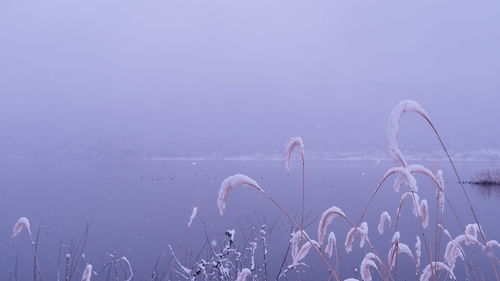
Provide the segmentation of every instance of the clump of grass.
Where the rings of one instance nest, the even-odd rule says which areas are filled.
[[[500,169],[488,169],[483,171],[482,171],[472,180],[467,182],[467,183],[476,185],[487,186],[500,186]]]
[[[398,254],[407,254],[415,263],[418,276],[421,257],[421,240],[418,234],[415,249],[418,253],[415,258],[407,244],[401,243],[398,225],[402,203],[407,197],[413,200],[413,212],[420,225],[421,234],[429,263],[420,274],[422,280],[427,280],[436,274],[436,270],[443,269],[449,272],[450,277],[455,277],[453,272],[455,260],[458,256],[466,258],[461,251],[460,242],[465,241],[469,243],[479,241],[470,234],[461,234],[449,242],[444,257],[447,265],[435,260],[440,251],[439,246],[441,241],[439,228],[443,213],[445,200],[449,203],[454,215],[461,227],[464,227],[446,196],[444,192],[444,181],[441,171],[433,172],[419,164],[408,164],[400,148],[398,137],[401,117],[408,112],[416,112],[426,120],[436,135],[447,157],[460,184],[474,218],[476,227],[468,230],[475,230],[474,234],[480,233],[484,243],[480,245],[486,245],[486,237],[482,229],[468,195],[463,185],[458,172],[435,126],[432,122],[428,114],[416,101],[404,100],[397,105],[391,113],[387,127],[387,134],[389,142],[389,152],[399,166],[391,168],[385,173],[365,207],[357,224],[352,226],[346,237],[345,246],[347,254],[352,251],[352,244],[356,234],[360,234],[360,247],[371,247],[372,251],[376,251],[368,238],[368,224],[364,219],[371,202],[380,190],[384,182],[392,175],[398,175],[393,186],[395,191],[399,192],[402,185],[407,185],[410,190],[402,195],[397,212],[395,228],[391,247],[388,254],[388,261],[387,265],[381,262],[383,280],[390,280],[397,279],[397,275],[393,277],[390,272],[396,268],[396,262]],[[304,233],[302,222],[299,228],[301,234],[292,237],[292,264],[289,269],[293,268],[306,256],[300,254],[303,248],[306,253],[311,247],[315,247],[318,253],[325,259],[321,245],[326,234],[326,228],[335,216],[341,216],[347,220],[347,216],[336,206],[334,211],[324,213],[321,218],[318,229],[318,245]],[[437,218],[435,227],[436,239],[433,252],[428,229],[430,218],[429,206],[426,198],[419,200],[418,187],[414,174],[422,174],[428,176],[435,185],[436,193]],[[368,258],[362,260],[361,280],[367,281],[372,279],[369,267],[378,268],[372,258],[377,256],[376,252]],[[300,138],[292,138],[286,148],[286,168],[290,169],[291,155],[295,147],[301,148],[301,155],[303,161],[303,144]],[[382,234],[384,221],[391,215],[383,213],[378,231]],[[304,236],[308,241],[301,249],[297,251],[298,241]],[[298,226],[281,206],[272,200],[289,218],[293,225]],[[495,277],[499,281],[494,261],[491,260]],[[491,253],[491,247],[482,246]],[[468,277],[470,277],[467,268],[471,264],[467,263],[466,270]],[[339,281],[336,271],[333,277]],[[333,268],[329,267],[329,271],[333,273]]]

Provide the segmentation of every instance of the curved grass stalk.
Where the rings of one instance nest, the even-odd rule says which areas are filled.
[[[323,244],[326,233],[327,228],[333,221],[336,217],[341,217],[346,220],[347,220],[347,218],[344,212],[339,208],[335,206],[333,206],[324,211],[320,219],[318,227],[318,241],[321,246]]]
[[[396,152],[394,156],[400,164],[402,154],[396,154],[401,152],[399,149],[399,143],[397,139],[399,130],[399,122],[403,113],[408,112],[415,112],[425,119],[435,134],[439,142],[445,153],[447,158],[450,163],[464,195],[466,199],[469,208],[473,216],[475,221],[479,227],[481,238],[484,244],[488,241],[479,221],[478,217],[475,211],[471,200],[466,190],[457,168],[448,151],[435,125],[434,125],[426,111],[416,102],[411,100],[403,100],[395,107],[391,113],[388,124],[388,136],[390,148],[390,152]],[[497,281],[500,281],[494,261],[490,259],[491,264]],[[407,165],[403,157],[402,158],[403,164]]]
[[[478,225],[479,223],[476,215],[462,181],[454,164],[440,136],[425,110],[417,103],[413,101],[405,100],[398,104],[391,113],[388,124],[389,152],[402,167],[407,167],[408,165],[401,152],[399,146],[398,136],[400,119],[403,113],[408,112],[416,112],[424,118],[429,124],[435,133],[449,160],[465,195],[470,209]],[[384,176],[377,186],[375,191],[372,195],[363,212],[358,224],[363,220],[370,205],[374,197],[378,192],[388,176],[394,173],[394,171],[388,171]],[[437,183],[436,186],[444,197],[451,207],[455,217],[460,226],[464,227],[447,197],[444,193],[442,186],[439,182],[440,179],[436,180],[433,176],[433,180]],[[496,280],[499,280],[496,268],[492,259],[489,259],[495,273]],[[487,240],[481,228],[480,230],[483,240]]]
[[[475,211],[473,207],[469,196],[464,187],[463,182],[453,161],[440,135],[432,121],[427,113],[417,102],[410,100],[403,100],[396,106],[390,116],[388,126],[388,135],[390,146],[396,146],[399,150],[399,143],[397,137],[399,130],[399,121],[403,113],[408,112],[414,112],[418,113],[421,117],[425,119],[435,134],[449,161],[453,169],[454,173],[458,180],[464,194],[466,198],[467,202],[477,224],[480,225]],[[486,242],[486,238],[482,229],[480,232],[483,237],[484,242]],[[396,123],[393,121],[396,120]]]
[[[292,137],[287,144],[285,150],[285,166],[288,171],[290,170],[291,166],[292,155],[295,149],[299,149],[300,153],[302,170],[302,187],[301,208],[301,219],[300,230],[303,231],[304,221],[305,199],[305,168],[304,149],[304,145],[303,141],[301,137]]]
[[[420,277],[420,281],[429,281],[431,276],[433,275],[434,270],[431,269],[435,268],[437,270],[445,270],[452,279],[456,280],[456,278],[452,270],[442,262],[431,262],[431,263],[427,265],[424,269],[422,274]]]

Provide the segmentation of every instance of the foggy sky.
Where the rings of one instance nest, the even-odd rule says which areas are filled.
[[[496,1],[267,1],[122,1],[96,0],[74,1],[0,1],[0,155],[19,155],[49,154],[74,144],[101,142],[131,146],[153,153],[168,155],[202,155],[218,152],[229,155],[279,151],[290,136],[302,136],[309,151],[384,149],[386,145],[385,126],[390,110],[401,99],[416,99],[430,114],[452,150],[468,150],[486,148],[499,149],[500,61],[500,3]],[[409,115],[402,122],[402,146],[419,150],[438,149],[437,143],[423,121]]]

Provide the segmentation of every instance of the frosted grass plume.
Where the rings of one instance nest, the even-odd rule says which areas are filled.
[[[404,113],[411,112],[415,112],[419,114],[426,119],[430,121],[430,119],[427,113],[417,102],[410,100],[403,100],[397,104],[390,114],[387,126],[387,136],[389,144],[389,152],[394,159],[402,166],[407,166],[407,163],[400,149],[399,137],[399,133],[400,121]]]
[[[380,259],[375,254],[370,252],[366,254],[361,263],[360,268],[360,275],[362,280],[365,281],[372,281],[372,276],[370,271],[370,267],[372,267],[376,270],[378,271],[378,268],[375,262],[376,260],[377,262],[381,263]]]
[[[368,240],[368,226],[367,222],[362,222],[359,227],[355,227],[351,228],[347,234],[345,244],[345,248],[347,253],[351,252],[352,250],[352,245],[354,241],[355,235],[358,234],[360,235],[360,248],[362,248],[367,240]]]
[[[32,236],[32,231],[31,233],[30,223],[27,217],[20,217],[14,226],[12,230],[12,233],[11,238],[12,238],[16,237],[24,228],[29,233],[30,239]]]
[[[83,273],[81,281],[89,281],[91,280],[92,270],[92,266],[91,264],[87,264]]]
[[[412,203],[413,209],[412,207],[412,211],[416,218],[421,216],[420,205],[420,201],[419,196],[417,193],[413,192],[406,192],[402,194],[400,199],[399,206],[403,206],[402,205],[405,199],[410,199]],[[398,214],[400,211],[400,209],[398,209]]]
[[[333,221],[336,217],[341,217],[347,221],[349,221],[348,220],[344,212],[339,208],[335,206],[332,206],[323,212],[319,222],[318,229],[318,241],[321,245],[323,244],[326,233],[327,228]]]
[[[434,271],[441,270],[445,270],[448,274],[450,278],[451,279],[456,280],[456,277],[451,269],[445,264],[441,262],[432,262],[425,267],[420,277],[420,281],[429,281],[433,274],[433,269]]]
[[[127,257],[123,256],[119,259],[122,260],[126,264],[128,268],[129,274],[128,279],[127,277],[126,281],[130,281],[132,280],[134,276],[132,268],[130,263]]]
[[[218,195],[217,202],[220,214],[221,215],[225,214],[224,213],[228,196],[234,187],[239,186],[248,186],[256,188],[259,192],[264,190],[258,185],[256,181],[249,177],[245,175],[240,174],[236,174],[226,178],[222,183]]]
[[[420,214],[422,218],[422,225],[423,229],[427,229],[427,228],[429,224],[429,209],[428,204],[426,199],[423,199],[420,203],[419,210],[420,208]]]
[[[309,252],[309,251],[313,245],[318,248],[320,248],[320,244],[316,241],[315,240],[311,240],[304,243],[298,252],[295,257],[293,257],[292,263],[291,267],[294,267],[300,264],[301,261],[306,257]]]
[[[292,233],[290,241],[291,243],[291,256],[293,260],[296,257],[299,250],[299,245],[302,237],[308,240],[311,240],[308,235],[305,231],[300,231],[300,230],[293,233]]]
[[[412,258],[413,260],[413,255],[409,247],[405,244],[400,242],[400,235],[399,231],[396,231],[393,236],[392,241],[393,244],[388,254],[388,264],[390,269],[394,268],[398,254],[405,254]]]
[[[483,246],[479,241],[472,236],[467,234],[461,234],[456,237],[452,240],[448,242],[445,251],[444,256],[444,260],[451,270],[452,271],[454,270],[457,258],[459,257],[463,260],[465,260],[463,250],[460,244],[466,242],[470,245],[470,244],[474,243]]]
[[[393,186],[396,192],[399,192],[399,186],[403,183],[409,186],[410,190],[413,191],[418,192],[418,188],[416,180],[409,170],[407,168],[403,167],[394,167],[387,170],[384,176],[384,179],[389,177],[390,175],[398,173],[397,174],[399,175],[396,181],[399,184]]]
[[[196,216],[198,211],[198,207],[193,207],[192,212],[189,219],[187,226],[190,227],[191,227],[192,223]]]
[[[291,170],[291,164],[292,156],[293,152],[297,149],[299,149],[302,161],[304,160],[304,144],[301,137],[292,137],[288,142],[286,145],[285,150],[285,166],[287,170]]]
[[[246,268],[243,268],[239,273],[237,277],[236,281],[244,281],[248,278],[246,277],[252,274],[250,269]]]
[[[421,257],[421,241],[419,236],[417,234],[416,238],[415,249],[416,263],[416,267],[418,268],[420,267]]]
[[[380,221],[378,226],[378,230],[379,234],[383,234],[384,232],[384,228],[386,220],[390,225],[391,221],[391,217],[387,211],[384,211],[380,216]]]
[[[467,203],[476,223],[480,226],[479,220],[475,211],[471,200],[465,188],[463,180],[462,180],[458,171],[438,131],[427,113],[417,102],[409,100],[404,100],[398,103],[391,113],[389,119],[387,127],[387,132],[389,143],[389,151],[390,153],[400,165],[406,166],[407,164],[400,150],[398,138],[399,128],[399,122],[403,113],[408,112],[416,112],[425,119],[434,132],[440,144],[443,149],[456,177],[466,199]],[[495,275],[495,280],[500,281],[495,263],[496,263],[494,259],[490,258],[490,262]],[[479,230],[483,242],[486,243],[487,239],[485,234],[480,227]]]
[[[325,250],[329,257],[332,257],[334,249],[334,247],[336,244],[336,238],[334,232],[330,232],[328,237],[327,244]]]

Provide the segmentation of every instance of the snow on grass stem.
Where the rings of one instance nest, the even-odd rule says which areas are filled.
[[[314,246],[318,248],[320,248],[320,244],[316,241],[315,240],[312,240],[308,241],[304,244],[302,246],[294,258],[293,258],[291,267],[296,267],[307,255],[312,246]]]
[[[383,234],[384,233],[384,229],[385,221],[388,221],[389,225],[391,222],[391,217],[387,211],[384,211],[380,216],[380,221],[378,226],[378,230],[379,234]]]
[[[299,148],[301,158],[302,174],[302,186],[301,207],[301,217],[300,230],[303,231],[304,221],[305,199],[305,171],[304,148],[304,144],[301,137],[292,137],[287,144],[285,150],[285,166],[288,171],[290,170],[291,166],[292,155],[295,150]]]
[[[181,275],[187,279],[189,279],[190,274],[191,275],[192,270],[188,268],[181,264],[174,252],[172,246],[169,244],[168,246],[170,250],[175,261],[182,270],[184,272]],[[186,278],[187,276],[188,278]]]
[[[361,263],[360,267],[360,271],[361,279],[364,281],[372,281],[372,276],[370,271],[370,267],[374,268],[378,271],[377,265],[376,265],[375,261],[381,263],[381,261],[375,254],[370,252],[366,254]]]
[[[132,280],[134,276],[132,268],[130,263],[128,259],[124,256],[123,256],[119,259],[125,262],[128,268],[129,272],[129,276],[126,280],[126,281],[130,281]]]
[[[225,214],[224,213],[228,196],[234,187],[243,185],[244,186],[248,186],[253,187],[260,191],[264,190],[258,185],[256,181],[245,175],[240,174],[236,174],[226,178],[222,183],[218,195],[217,202],[220,214],[221,215]]]
[[[305,231],[297,231],[292,233],[290,241],[291,243],[291,255],[292,259],[296,256],[299,250],[299,247],[300,241],[302,237],[306,238],[306,236],[308,240],[311,240],[308,235]]]
[[[292,137],[288,142],[286,145],[285,152],[285,166],[287,170],[290,170],[291,166],[292,155],[295,150],[299,149],[301,157],[301,160],[304,161],[304,144],[301,137]]]
[[[399,103],[395,107],[390,114],[387,126],[387,135],[389,143],[389,151],[392,157],[402,166],[407,166],[407,163],[402,154],[400,148],[399,140],[398,140],[400,121],[403,114],[407,112],[415,112],[419,114],[426,119],[429,120],[428,114],[417,102],[410,100],[404,100]]]
[[[191,227],[193,221],[197,214],[198,210],[198,208],[197,207],[193,207],[192,212],[189,219],[187,226],[190,227]]]
[[[252,274],[251,273],[250,269],[246,268],[243,268],[239,273],[237,278],[236,281],[244,281],[248,278],[246,277]]]
[[[427,228],[429,224],[429,211],[428,204],[426,199],[423,199],[420,203],[419,210],[420,208],[420,213],[422,217],[422,225],[423,229],[427,229]]]
[[[393,236],[392,241],[393,244],[388,254],[388,264],[390,269],[391,269],[395,266],[397,257],[398,254],[402,254],[402,253],[406,254],[412,258],[413,260],[413,255],[411,251],[407,245],[400,242],[400,235],[399,231],[396,231]]]
[[[400,214],[401,210],[404,200],[409,198],[412,200],[413,206],[412,211],[416,218],[420,217],[421,216],[420,205],[420,199],[418,194],[414,192],[406,192],[401,195],[401,196],[397,213],[397,219],[399,219]]]
[[[421,256],[421,241],[419,236],[417,234],[416,238],[415,249],[416,263],[417,271],[420,266]]]
[[[91,280],[92,270],[92,266],[91,264],[87,264],[83,273],[81,281],[89,281]]]
[[[370,205],[377,193],[378,193],[385,182],[391,175],[398,173],[404,174],[405,178],[411,179],[409,181],[410,189],[412,189],[410,184],[414,184],[413,190],[414,189],[419,189],[414,187],[416,187],[416,181],[414,178],[405,168],[401,167],[393,167],[386,171],[386,172],[382,178],[377,185],[367,204],[366,204],[361,216],[356,226],[357,228],[361,223],[362,221],[365,217],[367,212]],[[415,181],[414,183],[412,182]]]
[[[328,237],[327,244],[326,249],[325,247],[325,252],[327,253],[329,257],[332,257],[334,249],[334,247],[336,244],[336,238],[334,232],[330,232]]]
[[[408,185],[411,191],[419,192],[418,191],[418,187],[416,181],[416,180],[412,174],[407,168],[403,167],[393,167],[388,170],[384,176],[385,177],[387,177],[395,173],[398,173],[400,178],[402,179],[402,182]]]
[[[445,270],[448,274],[450,276],[450,280],[451,279],[457,280],[452,270],[445,264],[441,262],[432,262],[425,267],[420,277],[420,281],[429,281],[433,274],[432,271],[435,270]]]
[[[367,240],[368,242],[368,226],[367,222],[363,222],[359,227],[355,227],[351,228],[347,234],[345,244],[345,248],[347,253],[351,252],[352,250],[352,245],[354,241],[355,235],[359,233],[360,235],[360,247],[361,249],[364,245]]]
[[[333,221],[336,217],[341,217],[346,220],[347,220],[347,218],[344,212],[339,208],[335,206],[333,206],[324,211],[320,219],[318,227],[318,241],[321,245],[323,244],[326,233],[327,228]]]
[[[460,244],[466,241],[467,245],[474,243],[484,247],[477,239],[470,235],[466,234],[461,234],[454,238],[453,240],[449,241],[446,247],[444,255],[444,260],[452,271],[454,270],[457,258],[459,257],[465,261],[465,257],[463,251],[463,250]]]
[[[11,238],[15,238],[23,229],[26,229],[29,234],[30,238],[32,241],[32,243],[34,243],[30,226],[30,222],[29,222],[28,218],[24,217],[20,217],[14,226],[12,230],[12,233]]]
[[[403,113],[408,112],[416,112],[425,119],[435,134],[446,155],[465,197],[469,208],[473,216],[476,223],[481,226],[478,218],[466,189],[453,160],[452,159],[436,127],[425,110],[416,102],[411,100],[403,100],[394,108],[390,115],[387,129],[389,144],[389,149],[391,153],[401,165],[406,166],[406,162],[403,157],[399,148],[398,134],[399,132],[399,122]],[[494,272],[496,280],[500,280],[494,260],[490,258],[490,262]],[[486,244],[487,240],[486,236],[482,228],[480,227],[479,228],[482,240]]]

